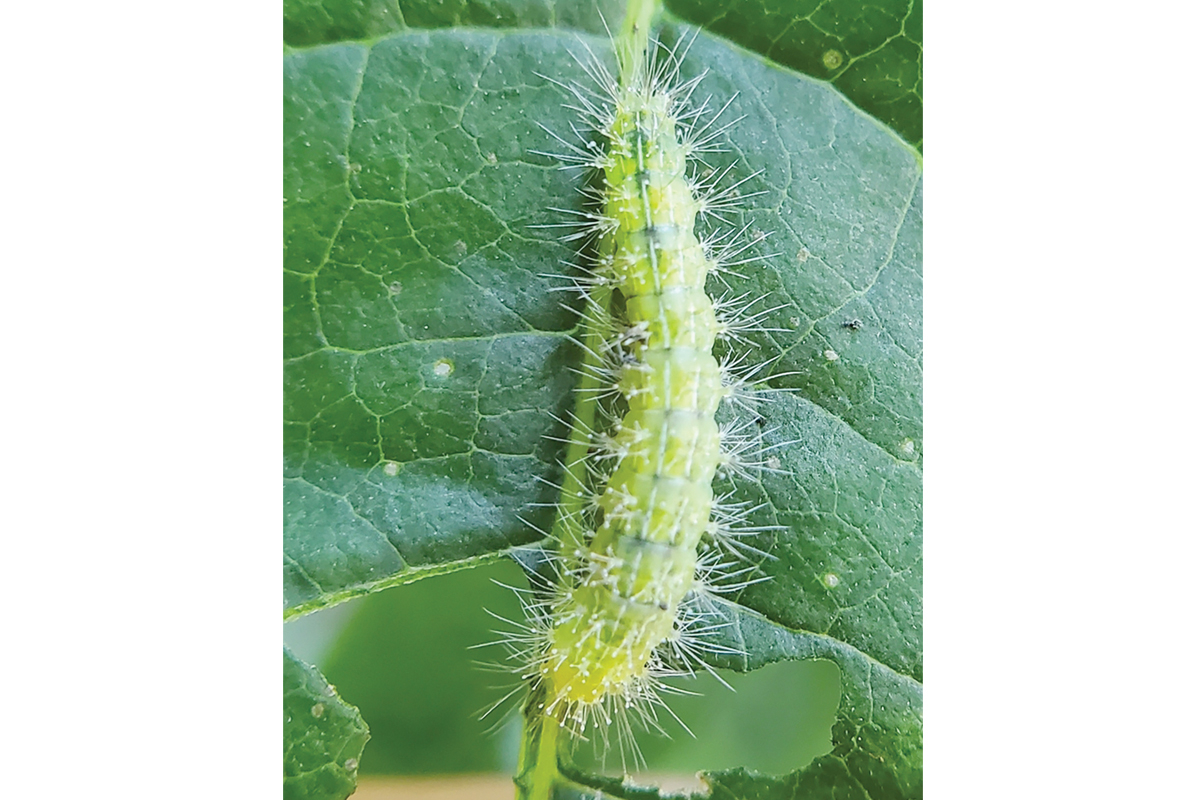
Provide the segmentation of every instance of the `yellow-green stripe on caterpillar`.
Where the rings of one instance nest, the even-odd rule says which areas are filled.
[[[714,188],[729,168],[702,182],[689,175],[689,161],[719,150],[713,143],[724,129],[698,122],[703,112],[683,110],[703,75],[682,83],[675,78],[686,49],[659,47],[656,60],[648,48],[623,61],[619,82],[595,58],[583,65],[603,92],[546,78],[569,92],[602,143],[580,136],[578,145],[550,132],[568,152],[555,154],[568,167],[596,168],[602,177],[590,210],[574,211],[565,240],[582,242],[595,259],[588,276],[575,280],[586,301],[582,398],[574,424],[556,532],[560,546],[554,562],[558,579],[546,598],[526,602],[530,620],[521,636],[523,676],[534,684],[525,715],[543,717],[580,735],[592,724],[616,723],[623,756],[630,732],[627,709],[655,728],[661,677],[694,673],[699,650],[728,650],[705,639],[713,628],[710,593],[747,585],[728,581],[748,569],[730,570],[714,543],[738,550],[737,534],[764,530],[735,528],[749,509],[724,505],[714,496],[713,480],[721,469],[747,467],[745,428],[725,429],[716,421],[718,407],[744,384],[713,356],[714,342],[753,329],[764,312],[739,318],[721,312],[705,290],[710,272],[757,259],[734,260],[746,247],[736,242],[746,229],[700,237],[696,218],[730,211],[736,185],[720,191]]]

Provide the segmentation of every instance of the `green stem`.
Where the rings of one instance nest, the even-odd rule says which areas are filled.
[[[583,523],[583,512],[592,490],[587,481],[585,458],[591,443],[591,433],[595,428],[599,389],[601,388],[601,360],[598,354],[603,346],[603,333],[597,324],[597,315],[607,313],[611,302],[611,289],[601,287],[591,292],[589,305],[593,312],[586,315],[583,340],[582,378],[577,392],[573,423],[565,455],[565,471],[559,502],[558,515],[551,535],[559,543],[560,551],[569,560],[586,542]]]
[[[652,20],[661,7],[663,0],[628,0],[626,12],[618,38],[617,47],[620,81],[622,85],[629,85],[647,50],[649,34]]]
[[[556,717],[540,713],[542,692],[531,696],[525,707],[525,733],[519,758],[517,777],[514,781],[516,788],[516,800],[552,800],[555,786],[561,782],[558,758],[560,725]]]

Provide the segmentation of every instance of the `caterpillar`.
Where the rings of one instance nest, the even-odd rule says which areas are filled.
[[[638,45],[618,46],[619,80],[595,56],[579,62],[600,90],[541,76],[567,92],[591,129],[588,135],[576,129],[577,143],[544,128],[567,152],[552,153],[567,169],[595,170],[600,184],[585,192],[592,204],[584,211],[556,209],[575,218],[557,225],[593,259],[587,275],[571,280],[584,301],[583,369],[554,536],[560,545],[551,562],[555,574],[538,596],[525,601],[528,621],[510,640],[532,687],[524,709],[527,720],[548,721],[579,737],[596,727],[607,747],[607,728],[615,723],[623,764],[627,746],[636,756],[629,716],[655,729],[667,676],[694,675],[703,651],[732,652],[713,640],[713,593],[737,590],[761,578],[744,578],[753,568],[726,559],[750,551],[766,556],[741,539],[769,529],[745,524],[751,509],[714,495],[713,479],[722,472],[742,473],[765,464],[750,457],[762,433],[755,424],[718,424],[719,406],[748,396],[754,371],[737,374],[736,360],[718,361],[714,344],[763,329],[761,320],[776,308],[749,314],[744,298],[714,299],[706,291],[709,276],[768,256],[740,257],[755,242],[735,226],[700,234],[698,218],[728,223],[740,187],[759,173],[718,189],[733,167],[705,172],[704,153],[721,152],[719,137],[734,121],[713,127],[732,101],[706,118],[708,101],[691,108],[690,98],[706,74],[682,82],[677,76],[694,36],[671,47],[648,40],[643,27]]]

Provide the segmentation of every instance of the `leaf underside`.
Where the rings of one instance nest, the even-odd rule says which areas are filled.
[[[608,52],[608,37],[575,33],[584,23],[550,26],[520,3],[503,30],[453,28],[477,4],[465,3],[455,18],[405,24],[350,33],[385,38],[289,51],[285,56],[285,614],[298,615],[374,590],[504,557],[512,548],[539,541],[551,524],[561,438],[579,353],[569,339],[577,324],[560,276],[576,273],[578,258],[554,236],[561,209],[580,208],[579,178],[533,150],[562,150],[540,125],[564,135],[577,120],[558,89],[536,74],[587,83],[573,56]],[[708,158],[716,170],[737,160],[736,179],[762,171],[739,190],[755,193],[736,222],[768,235],[746,255],[770,255],[711,291],[761,297],[771,331],[733,348],[769,365],[773,400],[756,408],[775,471],[719,488],[757,507],[753,523],[785,527],[754,542],[777,557],[759,565],[772,580],[747,588],[728,609],[751,656],[738,670],[785,658],[830,658],[842,669],[843,694],[830,755],[784,779],[725,771],[710,777],[715,797],[911,797],[920,795],[921,737],[921,162],[916,152],[891,130],[853,106],[835,88],[701,33],[687,58],[684,77],[709,69],[696,97],[725,110],[727,152]],[[682,31],[669,21],[661,35],[669,42]]]

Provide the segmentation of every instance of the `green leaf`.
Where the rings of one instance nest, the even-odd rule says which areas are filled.
[[[460,27],[519,28],[559,28],[599,34],[605,31],[605,19],[611,27],[614,20],[620,20],[622,2],[618,0],[588,0],[584,2],[564,3],[559,0],[437,0],[433,2],[405,2],[402,8],[397,0],[284,0],[284,39],[286,44],[295,47],[346,41],[372,39],[403,30]]]
[[[367,728],[356,709],[344,703],[316,669],[300,661],[285,646],[284,651],[284,796],[290,800],[342,800],[354,792],[359,758],[369,737]]]
[[[666,0],[667,7],[682,19],[723,36],[778,63],[835,85],[854,103],[892,127],[918,149],[923,144],[922,0],[877,0],[871,3],[831,0]]]
[[[835,638],[788,629],[757,614],[730,604],[726,609],[729,626],[723,633],[726,640],[748,654],[741,662],[724,664],[747,671],[782,659],[826,658],[838,664],[842,675],[842,697],[834,727],[834,752],[787,776],[775,778],[734,770],[707,775],[713,798],[772,797],[836,798],[916,798],[922,795],[922,686],[918,681],[887,666]]]
[[[833,752],[788,775],[775,777],[738,769],[707,773],[702,777],[711,789],[707,796],[715,800],[804,798],[808,800],[839,799],[918,798],[922,796],[922,684],[885,666],[832,637],[790,630],[734,604],[722,604],[725,628],[719,642],[745,652],[745,656],[716,656],[713,665],[748,671],[782,660],[828,659],[836,663],[841,671],[842,695],[835,722]],[[576,772],[568,775],[579,783],[600,790],[609,797],[649,800],[660,797],[658,791],[617,779],[601,778]]]
[[[680,19],[727,38],[782,65],[833,84],[853,102],[887,124],[920,150],[923,142],[923,113],[922,35],[923,0],[883,0],[870,4],[840,0],[668,0],[665,5]],[[506,28],[561,28],[596,34],[605,33],[602,17],[614,31],[621,16],[621,0],[601,0],[565,4],[551,0],[461,0],[406,4],[402,10],[395,0],[284,0],[284,39],[291,47],[372,38],[412,28],[483,27]]]
[[[576,179],[536,151],[562,149],[540,126],[567,133],[574,118],[558,89],[534,73],[587,82],[571,54],[585,54],[575,35],[552,30],[452,30],[403,32],[372,43],[325,46],[285,55],[285,605],[290,616],[367,592],[503,557],[512,547],[538,541],[551,522],[561,448],[546,436],[562,436],[578,352],[568,339],[576,318],[559,306],[573,254],[542,226],[563,221],[556,208],[580,208]],[[843,670],[844,700],[830,770],[879,798],[919,795],[921,640],[920,466],[922,453],[920,299],[921,161],[915,150],[829,85],[700,34],[684,66],[687,76],[708,68],[701,92],[718,108],[729,99],[727,152],[711,159],[717,169],[737,159],[737,179],[763,171],[739,189],[749,196],[742,220],[767,237],[745,255],[771,255],[728,279],[732,296],[750,292],[769,313],[749,352],[769,366],[772,388],[786,390],[758,409],[773,472],[726,487],[755,509],[754,523],[784,527],[754,542],[773,553],[760,567],[771,579],[734,597],[741,611],[797,639],[792,658],[817,653],[819,642]],[[899,703],[919,724],[854,725],[866,688],[886,679],[918,692]],[[868,762],[879,753],[904,756],[877,775]],[[716,776],[741,792],[754,777]],[[762,777],[760,797],[789,796]],[[607,38],[584,38],[594,52],[607,52]]]
[[[369,590],[496,557],[500,550],[541,537],[530,525],[548,526],[555,489],[554,446],[542,437],[550,431],[550,411],[566,412],[574,353],[564,334],[575,323],[553,288],[569,249],[534,237],[528,223],[546,220],[545,201],[571,192],[566,174],[527,162],[522,143],[545,138],[533,122],[559,113],[557,92],[517,80],[537,58],[548,68],[573,66],[559,36],[448,32],[403,34],[371,46],[339,45],[294,54],[285,58],[285,303],[285,602],[292,611],[310,610]]]
[[[571,177],[531,150],[554,145],[534,121],[570,126],[557,89],[532,75],[531,69],[583,78],[567,51],[579,45],[560,33],[445,32],[401,34],[371,46],[339,44],[286,57],[285,369],[287,606],[300,612],[456,564],[465,565],[537,539],[552,515],[535,504],[554,501],[557,447],[542,437],[560,431],[549,414],[566,412],[576,351],[567,338],[575,318],[559,306],[566,248],[532,225],[561,221],[548,207],[567,207],[579,200]],[[780,254],[733,282],[733,291],[762,294],[764,307],[784,303],[766,322],[783,329],[755,351],[793,374],[778,381],[798,390],[847,442],[861,436],[881,463],[919,458],[919,212],[919,163],[912,151],[823,85],[777,70],[702,36],[693,48],[693,61],[714,70],[705,86],[719,101],[741,91],[727,114],[746,116],[729,134],[746,172],[766,171],[747,188],[768,192],[750,201],[746,217]],[[803,512],[836,518],[837,474],[819,468],[791,493],[816,498]],[[821,464],[844,456],[822,450],[840,443],[799,433],[807,442],[794,453]],[[841,327],[850,316],[862,317],[859,331]],[[795,109],[795,119],[779,120],[777,108]],[[866,474],[864,487],[879,495],[878,481]]]
[[[406,28],[404,17],[397,0],[284,0],[283,6],[284,40],[287,45],[298,47],[341,41],[374,38]]]

